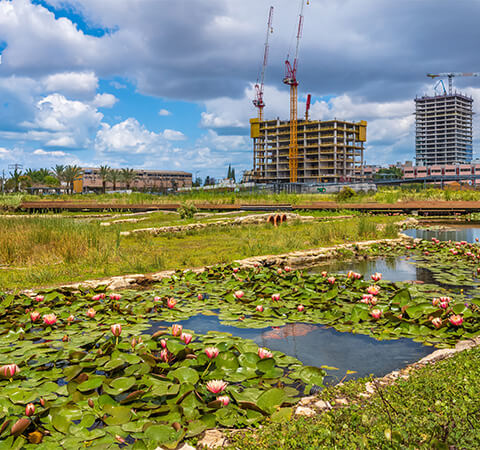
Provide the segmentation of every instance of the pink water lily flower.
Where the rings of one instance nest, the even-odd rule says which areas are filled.
[[[377,305],[378,301],[377,297],[373,297],[373,295],[370,301],[370,304],[374,306]]]
[[[172,327],[172,335],[175,336],[180,336],[182,332],[183,328],[183,326],[178,324],[173,324]]]
[[[280,274],[278,275],[282,274],[283,270],[280,268],[277,269],[277,274]]]
[[[264,348],[259,348],[258,351],[258,356],[262,359],[271,358],[273,357],[273,353],[268,350]]]
[[[175,306],[177,302],[175,298],[172,297],[167,299],[167,307],[171,309],[173,309]]]
[[[35,405],[32,403],[28,403],[26,406],[25,410],[25,414],[28,416],[32,416],[35,412]]]
[[[382,315],[382,311],[378,309],[373,309],[370,314],[375,319],[379,319]]]
[[[76,319],[75,318],[73,315],[71,315],[67,318],[67,322],[71,323],[72,322]]]
[[[327,282],[331,284],[332,285],[334,284],[336,280],[335,277],[329,277],[328,279],[327,277]]]
[[[109,295],[110,299],[113,300],[119,300],[123,297],[119,294],[113,293]]]
[[[321,273],[322,277],[327,277],[328,273],[326,271],[322,271]]]
[[[160,302],[161,301],[161,297],[157,296],[154,297],[154,302]]]
[[[95,317],[96,313],[96,312],[94,308],[89,308],[86,313],[86,315],[90,318],[91,318]]]
[[[44,300],[44,296],[42,295],[37,295],[35,298],[36,301],[39,302],[43,301]]]
[[[227,382],[220,380],[211,380],[206,383],[206,388],[211,392],[215,394],[217,394],[224,391],[224,390],[228,384]]]
[[[239,291],[235,291],[234,296],[236,297],[234,298],[240,299],[244,296],[244,292],[240,290]]]
[[[284,267],[285,272],[290,272],[292,270],[291,267],[287,266]]]
[[[446,309],[447,309],[449,305],[449,303],[445,301],[441,301],[443,302],[440,302],[439,306],[441,307],[439,308]]]
[[[111,325],[111,331],[114,336],[117,337],[121,335],[122,329],[121,324],[115,324]]]
[[[235,267],[234,269],[233,267],[233,273],[238,273],[239,272],[239,268]]]
[[[303,312],[305,308],[302,304],[300,304],[297,306],[297,310],[300,312]]]
[[[215,358],[217,357],[219,353],[219,349],[215,347],[207,347],[206,349],[205,347],[205,352],[208,358],[211,359]]]
[[[382,278],[382,274],[377,272],[371,275],[371,279],[375,282],[377,282],[381,280]]]
[[[36,322],[39,318],[40,317],[40,313],[36,311],[34,311],[30,313],[30,317],[32,322]]]
[[[163,361],[168,363],[169,357],[169,353],[167,349],[163,349],[160,353],[160,357]]]
[[[374,285],[370,286],[369,286],[367,290],[368,293],[374,296],[378,295],[380,290],[378,286]]]
[[[279,301],[280,299],[280,294],[278,293],[274,293],[273,295],[272,293],[271,299],[272,297],[272,301]]]
[[[197,298],[199,299],[197,300],[203,300],[203,295],[202,294],[198,294]]]
[[[449,319],[450,323],[455,326],[459,326],[462,325],[463,321],[463,317],[460,315],[453,315],[449,317]]]
[[[437,317],[435,318],[433,318],[432,321],[431,321],[435,328],[440,328],[442,326],[442,322],[441,318]]]
[[[55,314],[51,313],[43,316],[44,325],[45,324],[49,326],[54,324],[57,322],[57,318]]]
[[[169,339],[161,339],[160,342],[162,348],[165,349],[167,346],[167,340]]]
[[[187,346],[191,341],[193,336],[191,335],[193,334],[186,333],[182,333],[180,337],[180,338]]]
[[[257,305],[256,307],[256,311],[261,312],[265,311],[264,310],[264,307],[261,305]]]
[[[223,406],[227,406],[229,404],[230,400],[231,399],[227,396],[219,396],[218,398],[217,396],[217,401],[219,401],[221,402]]]
[[[8,364],[10,365],[5,365],[1,367],[0,368],[0,375],[1,375],[8,378],[13,378],[14,375],[20,372],[18,365],[14,364]]]
[[[440,299],[438,298],[433,298],[432,303],[433,306],[438,306],[440,303]]]

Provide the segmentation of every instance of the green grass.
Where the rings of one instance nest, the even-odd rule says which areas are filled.
[[[331,401],[341,397],[357,402],[347,407],[335,409],[313,418],[300,418],[284,424],[269,423],[260,430],[237,434],[232,437],[232,448],[255,449],[387,449],[415,448],[419,449],[480,448],[480,386],[478,382],[480,375],[480,348],[458,353],[454,357],[426,367],[413,374],[408,380],[402,380],[393,385],[380,389],[380,393],[367,400],[357,396],[366,380],[351,381],[339,388],[327,389],[320,394],[320,398]]]
[[[276,228],[268,224],[203,229],[204,230],[154,236],[145,233],[124,237],[119,234],[126,224],[101,227],[99,221],[88,221],[59,218],[0,218],[0,289],[23,289],[34,286],[43,286],[130,273],[141,273],[201,266],[219,263],[228,263],[236,259],[265,254],[275,254],[348,242],[396,236],[396,227],[388,226],[382,231],[377,231],[373,224],[382,223],[394,223],[399,217],[361,217],[325,223],[302,223],[295,221]],[[134,225],[143,227],[142,222]]]
[[[37,201],[41,200],[54,201],[69,200],[67,201],[124,204],[185,204],[190,202],[195,204],[226,205],[255,204],[287,204],[296,205],[327,201],[336,201],[337,196],[333,194],[323,194],[319,193],[311,194],[271,194],[258,191],[224,192],[198,191],[165,195],[155,195],[136,192],[129,194],[99,194],[44,196],[23,195],[19,194],[0,196],[0,210],[2,205],[7,205],[10,209],[21,201]],[[425,188],[421,185],[406,185],[402,187],[382,187],[377,192],[359,193],[346,202],[360,203],[364,202],[395,203],[401,201],[418,201],[427,200],[450,201],[480,201],[480,191],[469,190],[465,191],[447,189],[443,190],[430,187]]]

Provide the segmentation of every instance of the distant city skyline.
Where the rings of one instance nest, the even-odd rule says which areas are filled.
[[[299,1],[205,0],[187,1],[145,0],[140,3],[129,0],[0,0],[0,171],[17,162],[31,168],[51,167],[57,164],[67,164],[189,171],[198,176],[224,177],[230,164],[240,179],[243,170],[251,170],[253,153],[248,119],[257,115],[252,100],[262,53],[269,6],[275,8],[269,63],[266,74],[265,117],[288,119],[289,91],[282,83],[284,60],[294,41]],[[393,2],[386,0],[311,0],[305,8],[305,20],[299,60],[299,116],[304,114],[306,93],[312,93],[311,119],[367,120],[366,164],[386,164],[415,159],[415,96],[433,95],[434,82],[426,77],[426,72],[479,71],[480,63],[476,45],[480,37],[477,19],[480,15],[480,3],[454,0],[433,0]],[[474,112],[480,103],[480,78],[454,79],[455,88],[474,99]],[[474,115],[474,158],[479,157],[480,124]]]

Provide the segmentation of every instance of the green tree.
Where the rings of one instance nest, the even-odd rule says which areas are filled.
[[[75,181],[81,178],[82,174],[83,173],[81,168],[75,165],[69,165],[65,167],[64,172],[64,181],[68,184],[70,193],[73,193],[74,185],[74,181]]]
[[[117,169],[110,169],[107,179],[112,183],[112,187],[113,191],[116,191],[116,186],[118,181],[119,181],[121,171]]]
[[[107,182],[109,178],[109,174],[111,170],[109,166],[100,166],[99,171],[99,175],[102,181],[102,190],[105,195],[106,187],[106,182]]]
[[[20,187],[22,172],[17,169],[15,169],[14,172],[10,172],[10,177],[11,183],[13,186],[14,192],[19,192],[20,188]]]
[[[131,184],[136,180],[137,176],[137,174],[135,170],[130,168],[122,168],[121,170],[120,177],[120,181],[121,181],[126,184],[126,189],[130,189]]]
[[[63,165],[57,165],[51,169],[51,173],[52,173],[54,177],[56,177],[60,184],[63,180],[64,182],[64,176],[65,166]]]

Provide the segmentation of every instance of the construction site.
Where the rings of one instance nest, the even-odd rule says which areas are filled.
[[[362,181],[362,172],[367,131],[367,122],[362,120],[358,122],[349,122],[335,119],[326,121],[310,120],[309,115],[311,95],[307,95],[305,117],[298,120],[298,84],[297,76],[299,48],[303,27],[305,0],[300,0],[300,8],[296,38],[295,54],[292,63],[288,55],[285,64],[285,75],[282,82],[290,88],[290,120],[284,121],[279,119],[271,120],[264,120],[264,83],[269,51],[269,37],[273,30],[273,6],[269,11],[262,64],[259,77],[255,86],[256,94],[253,104],[258,109],[258,117],[250,120],[253,143],[253,162],[252,181],[259,183],[333,183]]]

